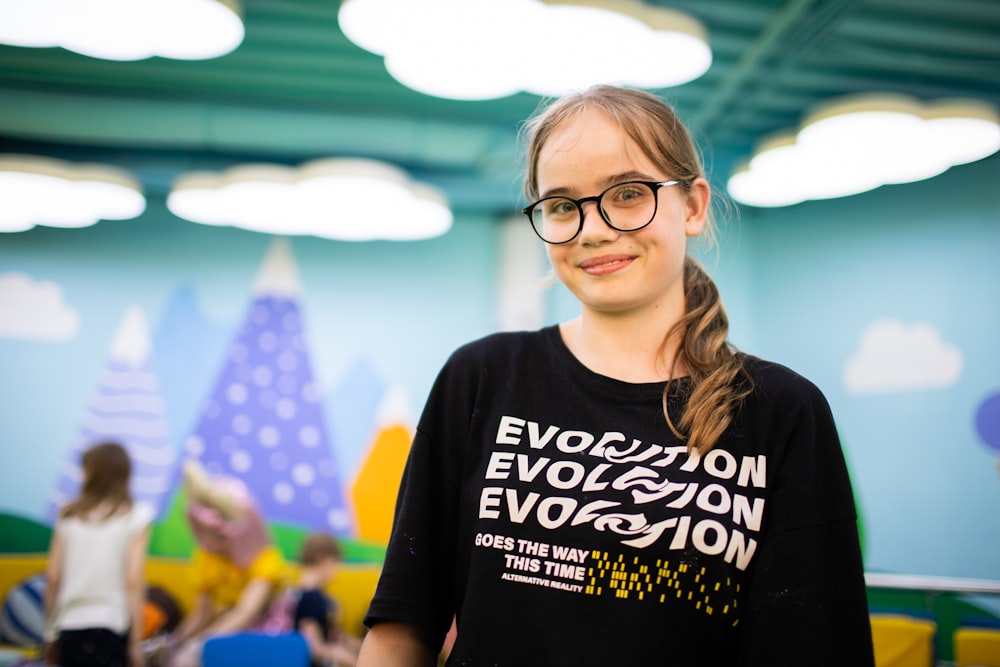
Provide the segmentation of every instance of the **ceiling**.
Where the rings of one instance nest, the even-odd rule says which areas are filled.
[[[457,212],[505,215],[521,205],[516,126],[538,106],[539,98],[525,93],[491,101],[440,100],[405,88],[387,74],[379,57],[351,44],[337,27],[338,0],[243,0],[247,36],[237,51],[217,59],[193,62],[155,59],[133,62],[102,61],[62,50],[0,46],[0,152],[24,152],[113,164],[135,171],[150,196],[163,198],[180,172],[217,169],[247,161],[295,164],[314,158],[347,156],[385,159],[409,170],[415,177],[443,188]],[[738,161],[747,157],[756,141],[772,131],[793,128],[812,104],[843,94],[862,92],[895,92],[921,98],[972,97],[1000,106],[1000,0],[645,0],[697,16],[707,27],[714,59],[711,69],[696,81],[660,92],[673,103],[705,149],[711,177],[720,186]]]

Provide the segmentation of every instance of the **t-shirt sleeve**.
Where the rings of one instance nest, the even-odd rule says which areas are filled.
[[[297,630],[303,620],[310,619],[316,622],[324,633],[329,632],[330,613],[332,605],[329,599],[321,592],[317,590],[305,590],[299,597],[294,608],[294,625]]]
[[[149,527],[153,520],[154,516],[154,510],[150,505],[140,502],[135,504],[131,515],[130,526],[130,535],[136,535]]]
[[[800,378],[787,392],[777,392],[771,424],[777,424],[765,436],[776,439],[772,454],[776,470],[771,478],[767,525],[750,584],[743,613],[738,665],[779,667],[792,665],[869,667],[874,664],[870,624],[853,493],[834,420],[826,400],[815,386]]]
[[[454,530],[452,525],[445,525],[444,490],[433,479],[437,476],[428,451],[432,446],[426,434],[417,431],[398,494],[395,522],[379,583],[364,623],[370,626],[385,620],[408,622],[421,628],[429,646],[435,651],[440,646],[450,623],[453,611],[451,604],[453,585],[448,574],[450,567],[449,550],[443,545],[454,544],[454,538],[449,540],[443,534]]]
[[[287,565],[279,549],[274,545],[264,548],[253,560],[248,569],[248,578],[253,579],[262,579],[274,584],[280,584],[287,575]]]
[[[215,595],[217,591],[226,587],[227,581],[234,579],[232,572],[235,568],[222,557],[202,549],[196,546],[192,553],[192,569],[195,575],[196,583],[196,591],[200,594]]]
[[[474,390],[467,373],[457,370],[453,361],[447,364],[435,382],[415,433],[397,496],[394,523],[380,579],[365,619],[369,627],[383,621],[405,622],[417,626],[433,652],[440,649],[455,612],[456,545],[457,540],[461,458],[471,416]]]

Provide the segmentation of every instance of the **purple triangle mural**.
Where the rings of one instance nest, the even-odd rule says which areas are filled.
[[[353,522],[344,497],[340,471],[334,461],[304,333],[299,298],[302,291],[287,239],[275,239],[254,285],[253,298],[241,327],[227,351],[225,361],[194,430],[185,443],[186,455],[198,459],[210,473],[237,476],[248,486],[266,520],[348,535]]]
[[[49,520],[54,519],[60,506],[77,495],[82,477],[80,457],[87,448],[102,441],[111,440],[121,443],[129,453],[132,460],[131,489],[135,500],[149,505],[158,515],[162,509],[172,482],[176,456],[169,439],[169,427],[157,377],[151,368],[150,337],[143,310],[133,305],[125,313],[111,345],[110,355],[80,426],[68,457],[61,467],[54,489],[50,494],[46,515]]]

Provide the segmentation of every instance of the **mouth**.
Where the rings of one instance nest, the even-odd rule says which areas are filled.
[[[579,264],[579,268],[591,275],[604,275],[613,273],[629,265],[634,260],[634,256],[622,254],[611,255],[596,257],[585,260]]]

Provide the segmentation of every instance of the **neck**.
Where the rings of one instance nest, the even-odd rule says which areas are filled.
[[[584,310],[580,317],[562,324],[560,328],[563,339],[570,350],[584,365],[597,373],[623,381],[637,383],[663,381],[688,374],[683,360],[677,358],[679,341],[676,336],[666,342],[667,334],[680,317],[682,313],[666,313],[617,315]]]
[[[299,582],[303,588],[321,588],[323,583],[321,574],[317,568],[307,567],[303,567],[300,569]]]

